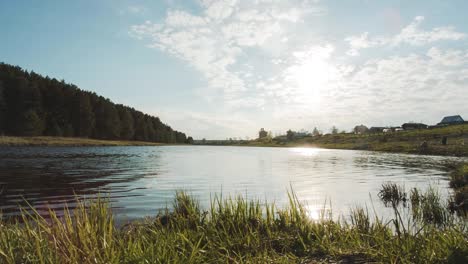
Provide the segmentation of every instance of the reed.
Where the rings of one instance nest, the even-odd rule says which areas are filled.
[[[455,217],[444,219],[444,226],[433,222],[414,219],[404,223],[399,217],[385,221],[361,208],[351,210],[350,220],[334,220],[324,215],[318,220],[312,220],[307,215],[307,211],[293,192],[289,192],[289,206],[280,208],[271,203],[248,200],[242,196],[223,198],[217,195],[211,199],[211,205],[205,212],[197,201],[184,192],[177,192],[172,206],[155,217],[131,223],[119,228],[115,224],[109,202],[105,198],[91,201],[79,201],[76,209],[66,210],[62,217],[51,210],[46,218],[33,210],[24,211],[21,221],[9,222],[0,222],[0,263],[309,263],[335,261],[352,262],[419,263],[467,263],[468,249],[466,224]]]
[[[400,205],[401,202],[404,205],[406,205],[407,199],[407,195],[403,187],[395,183],[389,182],[385,182],[387,183],[382,184],[382,187],[378,194],[378,196],[381,200],[386,206],[390,205],[394,207]]]
[[[463,164],[459,164],[453,166],[456,168],[452,171],[450,181],[450,187],[453,188],[454,192],[453,196],[450,202],[450,209],[464,216],[468,216],[468,163]]]

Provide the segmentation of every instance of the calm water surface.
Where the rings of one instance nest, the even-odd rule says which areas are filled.
[[[45,212],[47,208],[62,208],[65,202],[72,206],[76,195],[90,197],[105,192],[110,198],[118,220],[123,221],[156,214],[172,202],[176,190],[186,190],[201,201],[203,206],[208,206],[210,195],[222,192],[224,196],[240,194],[252,199],[273,201],[280,206],[287,202],[287,190],[292,187],[300,199],[307,204],[311,217],[317,217],[322,208],[331,209],[335,215],[346,215],[351,207],[361,205],[384,214],[388,213],[375,197],[383,181],[391,181],[404,184],[407,189],[415,186],[426,188],[430,185],[438,187],[444,196],[448,193],[447,173],[443,169],[442,162],[456,158],[377,153],[364,151],[332,150],[300,148],[211,147],[207,146],[160,146],[150,147],[0,147],[0,208],[5,218],[17,215],[20,207],[25,205],[27,201],[41,212]]]

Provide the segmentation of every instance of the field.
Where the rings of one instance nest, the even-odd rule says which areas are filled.
[[[289,147],[302,146],[309,146],[334,149],[349,149],[379,151],[419,154],[453,156],[468,156],[468,124],[451,126],[441,128],[414,130],[389,133],[365,134],[360,135],[347,133],[334,134],[330,134],[319,136],[311,136],[303,138],[286,141],[281,141],[273,139],[266,139],[250,141],[241,145],[260,146],[285,146]],[[442,144],[442,138],[447,137],[446,145]]]

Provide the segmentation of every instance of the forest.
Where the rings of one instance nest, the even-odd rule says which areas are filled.
[[[76,137],[113,140],[131,140],[166,143],[191,143],[193,139],[163,123],[158,117],[148,115],[125,105],[114,103],[108,99],[91,92],[80,89],[76,86],[47,76],[42,76],[33,72],[29,72],[17,66],[0,63],[0,135],[15,136],[47,136]]]

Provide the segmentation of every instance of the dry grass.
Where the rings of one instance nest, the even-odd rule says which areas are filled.
[[[87,138],[63,137],[47,137],[43,136],[39,137],[22,137],[0,136],[0,146],[155,146],[162,145],[162,143],[147,142],[135,141],[126,141],[104,140],[91,139]]]

